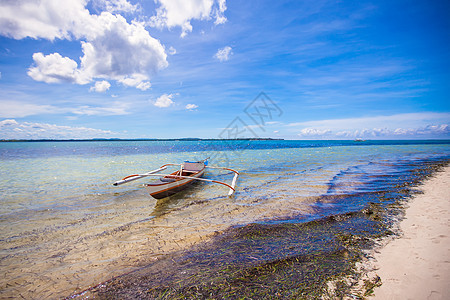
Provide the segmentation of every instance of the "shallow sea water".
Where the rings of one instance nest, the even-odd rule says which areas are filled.
[[[238,226],[256,222],[282,222],[288,220],[302,222],[340,213],[359,210],[369,202],[371,197],[354,197],[356,195],[388,190],[401,179],[406,181],[420,162],[443,161],[450,159],[450,141],[371,142],[331,141],[113,141],[90,142],[36,142],[0,143],[0,270],[4,275],[0,280],[0,297],[51,298],[65,297],[118,275],[134,270],[172,252],[190,247],[232,226]],[[148,195],[141,185],[151,179],[144,179],[116,187],[111,184],[126,175],[149,171],[169,162],[180,163],[185,160],[203,159],[211,156],[210,165],[229,167],[240,171],[236,194],[230,198],[225,187],[206,183],[199,183],[174,196],[156,201]],[[205,177],[231,182],[233,174],[209,169]]]

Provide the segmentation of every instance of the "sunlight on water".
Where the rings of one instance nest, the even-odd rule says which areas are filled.
[[[261,142],[252,148],[233,151],[208,150],[199,142],[173,143],[163,142],[150,142],[30,143],[0,144],[1,161],[0,180],[1,205],[0,210],[0,268],[4,275],[0,281],[1,297],[21,295],[26,298],[63,297],[153,261],[162,255],[191,246],[229,227],[253,222],[316,214],[314,204],[324,195],[343,195],[389,189],[389,177],[407,171],[401,164],[422,160],[449,159],[448,144],[347,146],[343,145],[326,146],[323,142],[315,146],[294,145],[287,141],[272,141],[272,146]],[[116,187],[112,186],[113,182],[127,175],[149,171],[169,162],[179,163],[185,160],[201,159],[211,155],[211,165],[232,167],[240,172],[236,196],[227,198],[227,189],[220,185],[197,183],[189,189],[174,196],[157,201],[146,194],[142,186],[149,178]],[[232,173],[209,170],[204,177],[231,182]]]

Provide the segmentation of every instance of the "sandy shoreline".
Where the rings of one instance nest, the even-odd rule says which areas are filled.
[[[438,173],[423,184],[420,188],[424,193],[416,196],[409,201],[405,214],[405,218],[400,222],[401,237],[391,241],[384,247],[375,251],[373,258],[374,271],[381,279],[382,285],[374,290],[374,295],[369,299],[450,299],[450,166],[447,166],[443,171]]]

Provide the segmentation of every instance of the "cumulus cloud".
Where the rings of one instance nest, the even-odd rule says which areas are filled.
[[[117,13],[121,12],[130,13],[134,12],[138,10],[138,5],[136,4],[134,5],[129,2],[126,0],[103,0],[105,1],[101,1],[100,5],[104,6],[104,9],[108,12],[113,13]]]
[[[140,75],[136,74],[132,76],[126,76],[122,78],[118,78],[118,81],[125,85],[126,86],[135,87],[143,91],[144,91],[150,88],[151,86],[150,82],[143,80],[147,77]]]
[[[218,9],[215,10],[215,19],[216,17],[215,23],[216,25],[220,24],[224,24],[227,20],[225,16],[224,17],[224,12],[225,12],[227,8],[226,5],[226,0],[218,0]]]
[[[424,127],[418,128],[398,128],[393,131],[392,134],[396,136],[408,136],[412,137],[417,136],[431,136],[435,135],[442,136],[449,136],[450,134],[450,128],[448,124],[441,124],[437,125],[428,125]]]
[[[162,108],[165,108],[170,106],[174,103],[172,100],[174,94],[164,94],[157,98],[158,99],[154,102],[154,106]]]
[[[428,131],[430,132],[434,132],[448,134],[450,133],[450,126],[447,124],[443,124],[439,125],[428,125],[428,126],[424,128],[424,132]]]
[[[110,88],[111,84],[108,82],[103,80],[104,81],[97,81],[94,86],[90,88],[90,91],[93,91],[101,93],[106,91]]]
[[[194,110],[199,107],[197,106],[199,105],[193,104],[187,104],[185,108],[188,110]]]
[[[217,59],[222,62],[224,61],[228,61],[230,57],[232,54],[232,49],[230,46],[226,46],[226,47],[219,49],[215,55],[213,56]]]
[[[36,80],[51,83],[55,83],[64,81],[79,84],[87,84],[96,79],[105,79],[114,80],[129,86],[144,90],[148,89],[151,85],[149,80],[160,70],[168,67],[167,56],[163,45],[146,31],[143,24],[136,22],[128,23],[124,17],[106,12],[92,16],[86,8],[88,0],[67,0],[63,2],[57,0],[25,1],[0,1],[0,34],[9,37],[20,39],[27,37],[35,38],[56,39],[74,39],[81,40],[83,55],[80,59],[80,64],[68,57],[63,57],[58,53],[49,54],[35,53],[33,57],[34,64],[30,68],[28,72],[29,76]],[[126,1],[115,0],[105,2],[108,6],[132,10],[130,4]]]
[[[0,121],[0,128],[12,126],[17,126],[18,124],[18,122],[16,120],[12,119],[5,119],[7,120]]]
[[[58,53],[54,53],[46,56],[39,52],[33,54],[33,58],[35,65],[29,68],[28,75],[32,78],[37,81],[42,81],[48,83],[56,83],[64,81],[69,82],[81,84],[85,84],[90,81],[83,77],[83,75],[78,68],[78,64],[73,60],[67,57],[63,57]]]
[[[448,124],[441,124],[439,125],[428,125],[424,127],[412,128],[397,128],[393,129],[383,128],[366,128],[353,130],[335,131],[328,129],[306,128],[302,129],[298,135],[298,136],[303,137],[326,138],[335,139],[354,139],[358,138],[373,139],[383,139],[381,138],[394,139],[402,138],[410,139],[433,138],[450,138],[450,128]]]
[[[371,139],[386,138],[390,139],[405,138],[416,139],[425,138],[450,138],[450,132],[449,123],[450,117],[450,113],[420,112],[422,113],[410,113],[382,116],[354,118],[310,121],[293,123],[287,125],[288,128],[294,128],[295,132],[301,137],[315,137],[335,139],[349,139],[360,138]]]
[[[227,9],[225,0],[154,0],[160,5],[157,9],[157,14],[150,19],[149,25],[153,27],[164,28],[172,28],[178,26],[182,29],[181,37],[185,37],[188,32],[192,32],[191,20],[208,20],[214,17],[215,19],[215,24],[221,24],[226,22],[226,18],[224,15],[225,10]]]
[[[331,133],[331,130],[329,129],[325,129],[307,128],[303,128],[298,135],[304,137],[314,137],[323,136]]]
[[[92,128],[64,126],[44,123],[18,122],[13,119],[7,119],[0,122],[0,139],[80,139],[103,138],[117,136],[117,133],[107,130],[96,129]]]
[[[86,0],[67,0],[63,1],[55,0],[43,0],[39,1],[29,0],[21,1],[0,1],[0,34],[9,37],[16,39],[20,39],[28,37],[35,38],[43,38],[51,40],[57,39],[69,39],[73,37],[81,36],[77,28],[83,25],[93,25],[84,23],[91,23],[92,20],[88,11],[85,7],[88,1]]]
[[[142,90],[147,90],[150,86],[149,77],[168,66],[167,57],[164,48],[159,41],[151,36],[140,23],[134,22],[130,25],[121,15],[112,15],[108,13],[102,13],[98,18],[98,22],[103,25],[101,29],[95,33],[93,37],[86,42],[82,42],[82,47],[84,55],[81,59],[82,69],[89,77],[110,78],[118,81],[128,86],[136,87]]]

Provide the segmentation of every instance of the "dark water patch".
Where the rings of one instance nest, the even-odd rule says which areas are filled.
[[[427,164],[427,161],[422,161],[410,161],[406,162],[402,161],[393,161],[392,163],[378,162],[371,162],[367,164],[352,166],[338,173],[329,183],[327,194],[348,194],[352,192],[359,193],[375,191],[382,191],[389,190],[399,182],[404,180],[404,176],[409,176],[411,172],[417,168],[422,163]]]
[[[328,189],[325,195],[318,197],[318,201],[315,205],[317,215],[328,215],[338,213],[344,213],[363,209],[369,203],[382,203],[385,205],[393,203],[402,199],[410,195],[413,188],[417,186],[423,179],[433,173],[439,168],[449,162],[447,157],[440,157],[432,159],[418,159],[409,161],[375,162],[350,167],[338,173],[328,184]]]

